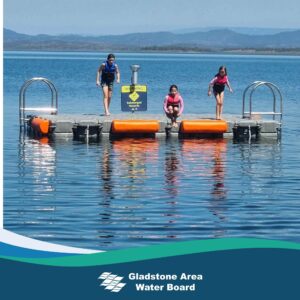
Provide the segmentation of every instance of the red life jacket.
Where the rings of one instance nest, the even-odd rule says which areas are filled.
[[[214,84],[220,85],[224,85],[228,82],[228,78],[227,75],[222,76],[219,74],[216,75],[217,78]]]
[[[174,97],[170,94],[168,94],[167,99],[167,105],[179,105],[180,102],[179,97],[180,97],[179,93],[176,93]]]

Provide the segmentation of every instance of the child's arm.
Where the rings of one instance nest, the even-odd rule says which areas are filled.
[[[226,84],[229,89],[230,92],[233,93],[233,89],[232,89],[229,81],[228,78]]]
[[[120,83],[120,72],[118,67],[116,64],[116,75],[117,77],[116,82],[119,83]]]
[[[99,86],[100,86],[100,77],[102,73],[103,68],[104,68],[103,64],[101,64],[101,65],[98,69],[96,79],[96,85]]]
[[[182,97],[180,95],[179,97],[180,105],[180,109],[178,115],[179,117],[181,115],[184,109],[184,102]]]
[[[208,96],[211,96],[211,89],[216,81],[217,79],[217,77],[214,77],[210,82],[208,88]]]
[[[168,97],[166,95],[164,102],[163,108],[164,108],[165,113],[168,113],[167,104]]]

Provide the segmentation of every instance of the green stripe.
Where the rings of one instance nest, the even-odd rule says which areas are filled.
[[[246,238],[226,238],[222,239],[196,240],[193,241],[179,242],[156,245],[119,250],[115,250],[93,254],[87,254],[54,258],[28,258],[14,257],[0,256],[0,258],[30,263],[55,266],[66,266],[70,267],[87,266],[96,266],[138,261],[189,254],[226,250],[249,249],[265,248],[268,249],[281,249],[300,250],[300,244],[290,242],[269,240]]]

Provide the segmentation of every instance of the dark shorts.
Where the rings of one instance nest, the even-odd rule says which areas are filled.
[[[101,80],[101,84],[102,88],[106,86],[107,86],[109,90],[113,90],[113,87],[114,81],[110,81],[106,80],[107,81]]]
[[[213,87],[213,91],[215,95],[218,94],[222,94],[220,93],[224,92],[225,88],[225,85],[221,85],[215,84]]]
[[[166,112],[167,117],[171,119],[175,117],[174,111],[173,113],[168,113]],[[177,105],[169,104],[171,105],[167,105],[167,107],[172,106],[174,108],[175,107],[179,108],[179,105]]]
[[[175,107],[179,108],[179,105],[171,104],[169,105],[167,105],[167,107],[172,106],[174,108]]]

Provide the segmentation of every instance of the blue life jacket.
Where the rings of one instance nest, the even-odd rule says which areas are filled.
[[[115,63],[113,63],[110,65],[108,61],[105,61],[105,66],[103,70],[102,69],[102,73],[101,77],[102,81],[114,81],[115,77],[116,70],[116,66]]]

